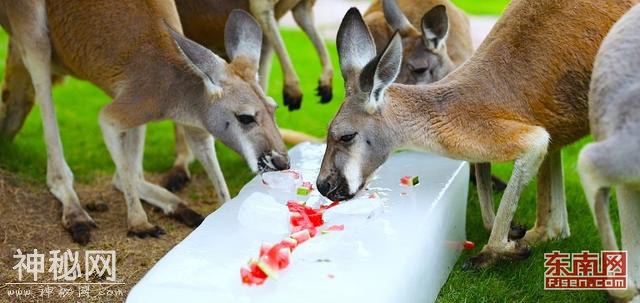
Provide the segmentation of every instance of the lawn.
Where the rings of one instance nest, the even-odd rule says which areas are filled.
[[[489,233],[483,230],[475,189],[470,189],[468,202],[467,227],[468,238],[478,244],[478,249],[463,254],[440,294],[439,302],[594,302],[607,300],[603,292],[589,291],[544,291],[543,286],[543,253],[558,250],[566,252],[578,252],[582,250],[598,251],[602,248],[580,185],[576,170],[576,157],[580,148],[589,140],[585,139],[565,149],[563,157],[566,183],[566,192],[572,235],[569,239],[545,244],[535,247],[532,256],[526,261],[502,264],[490,269],[478,272],[463,272],[460,266],[469,254],[476,253],[487,240]],[[75,174],[77,182],[90,183],[96,176],[113,173],[114,167],[103,143],[97,120],[97,114],[100,108],[109,102],[109,98],[89,83],[70,78],[54,90],[54,95],[66,158]],[[314,92],[320,70],[320,65],[311,45],[302,33],[295,31],[285,31],[283,35],[300,77],[305,95],[302,110],[290,113],[283,107],[277,111],[277,121],[280,126],[304,131],[322,137],[328,124],[343,98],[343,85],[337,65],[334,86],[334,101],[327,105],[319,104]],[[22,177],[45,183],[46,158],[39,112],[37,106],[29,116],[25,126],[13,142],[0,142],[0,168],[13,172]],[[173,132],[170,122],[152,123],[148,128],[144,163],[145,171],[158,174],[166,171],[173,163]],[[252,176],[243,160],[224,146],[217,144],[219,158],[232,194],[236,193]],[[531,183],[522,196],[515,220],[532,227],[535,219],[535,184]],[[459,0],[454,2],[474,13],[500,13],[506,0],[487,1]],[[279,66],[274,62],[269,94],[281,102],[282,77]],[[506,179],[510,174],[511,166],[507,164],[495,165],[495,173]],[[0,58],[6,58],[6,35],[0,34]],[[329,44],[334,64],[338,62],[334,44]],[[203,174],[202,169],[196,164],[193,169],[196,174]],[[613,217],[617,223],[617,212],[614,202]],[[0,69],[5,70],[3,60]]]
[[[504,9],[506,5],[511,1],[509,0],[450,0],[454,3],[459,7],[466,11],[467,13],[477,15],[497,15],[501,13]]]

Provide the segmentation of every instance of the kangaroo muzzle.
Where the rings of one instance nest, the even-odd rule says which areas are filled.
[[[286,153],[282,153],[271,151],[272,152],[264,153],[258,160],[258,170],[261,172],[278,171],[282,170],[286,170],[290,168],[290,163],[288,155]]]

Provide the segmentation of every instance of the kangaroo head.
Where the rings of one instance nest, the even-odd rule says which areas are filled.
[[[448,16],[444,5],[438,5],[434,7],[424,15],[421,21],[421,30],[417,30],[411,23],[403,13],[395,0],[383,0],[382,2],[385,19],[392,29],[399,32],[402,37],[402,43],[404,47],[403,56],[400,72],[396,82],[406,84],[428,84],[439,80],[452,71],[455,67],[448,54],[446,44],[449,28]]]
[[[368,177],[380,166],[399,143],[399,138],[385,111],[385,91],[396,79],[399,73],[402,59],[402,46],[400,34],[396,33],[382,53],[378,55],[370,33],[357,9],[352,8],[347,13],[343,20],[338,33],[337,40],[340,63],[346,87],[346,97],[339,111],[329,126],[326,149],[317,183],[320,193],[333,200],[343,200],[352,198],[364,185]]]
[[[257,75],[262,39],[262,31],[252,16],[242,10],[234,10],[229,16],[225,29],[225,47],[231,62],[227,62],[204,47],[174,31],[170,30],[173,37],[192,70],[197,76],[193,99],[187,106],[179,111],[185,115],[184,120],[190,121],[194,125],[205,129],[216,138],[243,156],[253,172],[289,169],[287,151],[275,122],[276,103],[264,94],[258,83]]]

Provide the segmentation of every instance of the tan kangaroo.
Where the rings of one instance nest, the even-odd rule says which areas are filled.
[[[382,52],[395,31],[399,32],[402,37],[403,50],[402,61],[399,74],[394,82],[405,84],[428,84],[439,80],[461,65],[473,55],[473,48],[469,20],[465,13],[447,0],[431,0],[427,1],[405,0],[380,0],[374,2],[364,15],[364,19],[372,35],[378,53]],[[491,163],[472,164],[471,182],[488,190],[481,190],[487,194],[491,194],[491,187],[501,191],[506,188],[506,184],[496,176],[491,176],[491,182],[483,182],[485,175],[490,175]],[[480,208],[485,228],[490,231],[492,227],[495,216],[491,198],[482,197]],[[509,236],[515,238],[521,238],[526,228],[515,223]]]
[[[579,154],[578,167],[585,193],[600,233],[604,250],[619,250],[615,234],[611,223],[609,204],[611,187],[616,186],[622,241],[622,249],[627,251],[628,290],[609,290],[610,296],[619,301],[626,302],[634,300],[639,301],[638,292],[640,285],[640,105],[640,30],[640,5],[636,5],[615,24],[600,48],[594,66],[589,97],[589,117],[592,135],[595,141],[585,146]]]
[[[230,199],[216,156],[213,143],[214,136],[242,155],[255,171],[288,168],[288,157],[274,120],[275,105],[263,93],[257,78],[262,33],[259,26],[247,12],[233,11],[225,28],[227,53],[232,60],[229,64],[205,48],[186,38],[176,31],[181,29],[175,5],[172,1],[138,0],[104,1],[38,0],[0,1],[0,23],[11,34],[11,40],[32,80],[37,101],[41,108],[48,157],[47,182],[52,193],[63,205],[62,223],[77,243],[86,244],[90,239],[90,228],[96,224],[83,209],[73,188],[73,175],[64,158],[51,95],[51,72],[73,75],[92,82],[113,97],[113,102],[103,108],[98,117],[104,139],[117,168],[113,183],[124,195],[128,209],[127,220],[129,235],[158,237],[164,231],[149,222],[140,202],[144,200],[160,208],[167,214],[191,226],[197,226],[203,218],[188,208],[184,202],[163,188],[145,181],[142,169],[143,148],[146,123],[170,118],[184,128],[187,141],[208,174],[222,200]]]
[[[290,110],[299,109],[302,99],[302,95],[298,78],[286,50],[278,28],[277,22],[286,12],[291,11],[297,23],[311,40],[319,56],[322,67],[322,72],[317,90],[321,103],[328,103],[332,98],[333,69],[327,48],[315,25],[313,9],[316,0],[245,0],[233,1],[211,0],[177,0],[176,4],[184,31],[187,37],[208,48],[221,57],[226,58],[224,42],[224,25],[231,11],[235,9],[241,9],[252,12],[264,30],[264,36],[262,47],[259,70],[260,85],[266,92],[271,64],[272,50],[275,49],[283,70],[284,80],[284,86],[283,95],[284,103]],[[176,159],[173,167],[164,179],[164,187],[172,191],[177,191],[184,187],[190,179],[189,165],[193,158],[184,137],[184,131],[177,127],[176,131]],[[281,130],[285,142],[294,144],[301,140],[313,140],[309,136],[289,130]]]
[[[269,76],[271,57],[274,49],[281,63],[284,80],[283,98],[284,104],[292,110],[299,109],[302,98],[302,92],[300,88],[300,81],[294,69],[279,31],[277,21],[286,13],[291,11],[295,21],[311,40],[320,58],[322,66],[322,71],[317,90],[321,102],[325,103],[330,101],[332,97],[332,90],[333,70],[327,48],[315,24],[313,10],[315,0],[238,0],[234,1],[216,0],[176,0],[176,4],[184,30],[185,35],[191,39],[219,54],[224,55],[223,33],[224,25],[231,11],[235,9],[241,9],[251,12],[263,29],[264,33],[260,65],[260,82],[263,88],[267,87]]]
[[[534,1],[517,0],[512,2],[482,45],[468,61],[439,82],[422,86],[393,84],[399,72],[402,59],[401,37],[397,32],[384,51],[377,55],[373,39],[357,9],[351,9],[342,22],[337,39],[341,67],[348,94],[342,106],[329,127],[326,151],[317,183],[319,192],[333,200],[350,199],[363,187],[369,177],[396,148],[405,147],[420,149],[476,163],[514,161],[514,168],[497,213],[489,241],[478,255],[467,261],[467,267],[486,267],[501,259],[523,259],[531,253],[528,245],[549,239],[568,237],[570,233],[565,202],[560,149],[588,134],[587,96],[592,66],[598,45],[613,24],[635,1],[538,0]],[[511,224],[522,190],[538,172],[537,217],[535,227],[527,232],[524,241],[507,239]]]
[[[364,15],[364,20],[371,33],[378,52],[382,52],[396,30],[402,35],[403,53],[401,67],[396,82],[406,84],[428,84],[441,79],[467,60],[474,52],[470,30],[469,20],[465,13],[447,0],[429,0],[425,1],[409,0],[376,0],[367,10]]]

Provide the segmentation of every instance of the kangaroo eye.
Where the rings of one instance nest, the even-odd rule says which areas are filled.
[[[236,117],[241,124],[248,125],[256,122],[254,116],[250,115],[236,115]]]
[[[357,134],[357,132],[355,133],[349,134],[341,136],[340,141],[345,142],[345,143],[349,142],[353,140]]]

